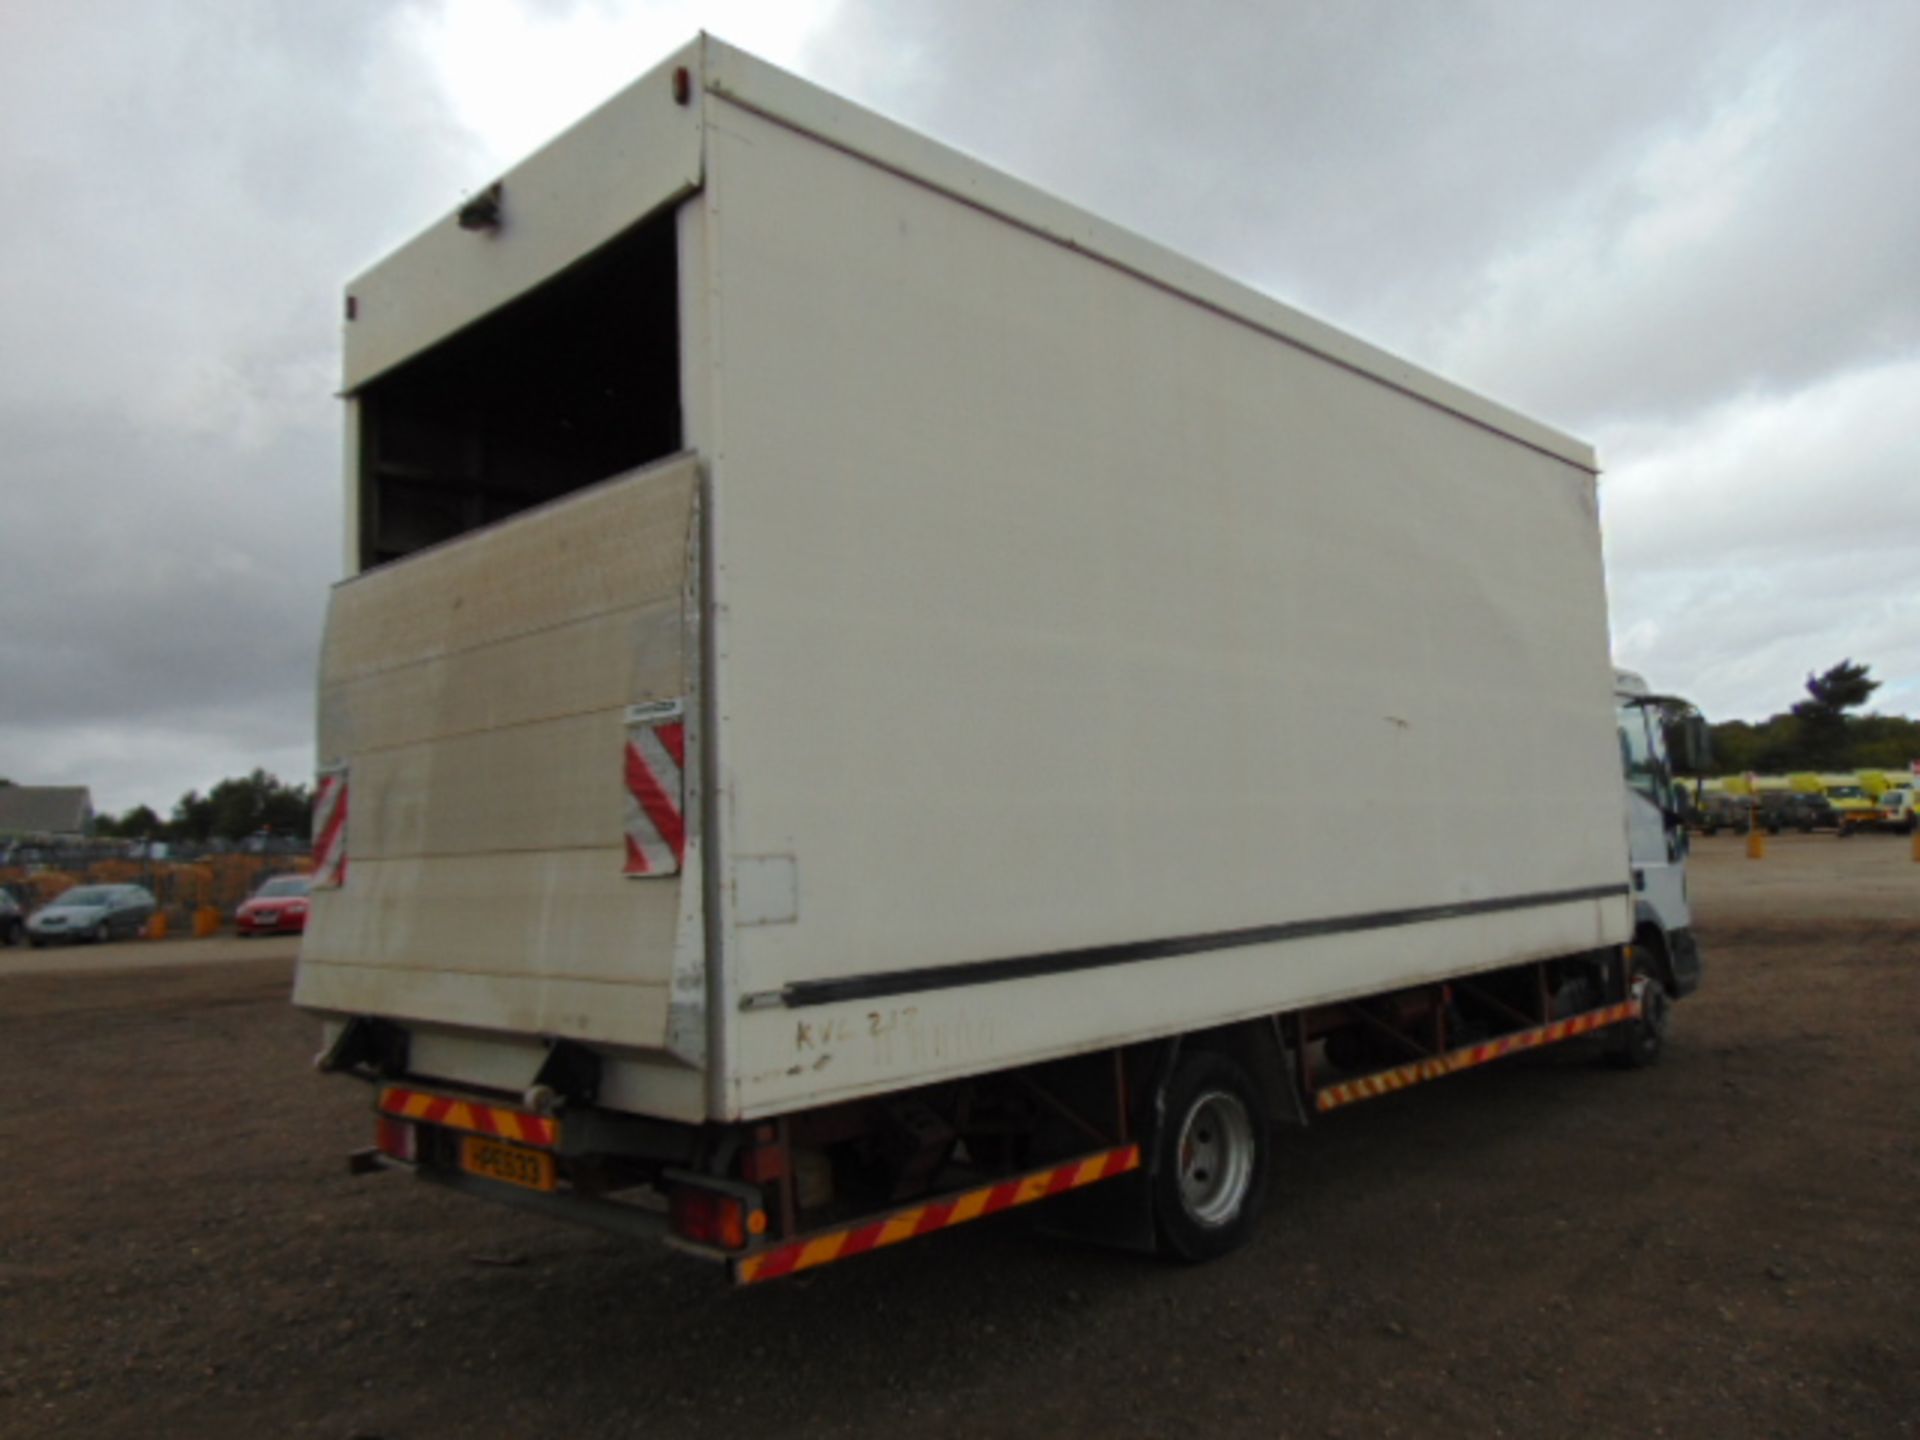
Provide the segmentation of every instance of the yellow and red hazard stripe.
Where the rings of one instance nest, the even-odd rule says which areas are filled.
[[[399,1087],[385,1087],[380,1094],[377,1107],[382,1114],[550,1149],[558,1144],[559,1124],[556,1120],[520,1111]]]
[[[313,867],[310,878],[311,887],[316,889],[339,888],[345,884],[347,864],[345,844],[348,809],[347,775],[344,767],[337,767],[319,774],[314,795],[312,823],[313,845]]]
[[[685,725],[677,718],[658,723],[638,723],[630,726],[625,752],[624,778],[626,791],[625,821],[626,875],[677,874],[683,862],[686,844],[684,809]]]
[[[737,1259],[732,1268],[736,1283],[746,1285],[782,1277],[1027,1204],[1136,1170],[1140,1163],[1139,1146],[1130,1144],[995,1184],[893,1212],[886,1216],[806,1237]]]
[[[1638,997],[1620,1003],[1426,1059],[1411,1062],[1389,1070],[1320,1088],[1315,1093],[1315,1109],[1324,1112],[1358,1101],[1383,1095],[1527,1050],[1562,1041],[1637,1017],[1642,1012]]]

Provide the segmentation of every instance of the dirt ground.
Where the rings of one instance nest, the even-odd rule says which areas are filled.
[[[95,968],[0,974],[0,1428],[5,1436],[652,1437],[730,1434],[1225,1436],[1914,1436],[1920,1423],[1920,874],[1903,839],[1788,836],[1751,862],[1737,839],[1700,842],[1694,886],[1709,971],[1655,1070],[1615,1074],[1583,1052],[1538,1055],[1356,1107],[1283,1141],[1279,1178],[1261,1237],[1232,1260],[1191,1270],[1036,1238],[1018,1217],[970,1226],[752,1292],[734,1292],[698,1263],[472,1202],[391,1175],[350,1179],[342,1157],[370,1140],[366,1091],[310,1071],[316,1028],[286,1006],[291,963],[264,950],[215,949],[248,961]]]
[[[208,963],[271,959],[289,963],[298,951],[298,935],[241,938],[228,933],[206,938],[175,938],[162,942],[140,941],[92,945],[69,945],[35,948],[24,945],[0,948],[0,980],[19,975],[44,974],[69,975],[99,971],[180,967]],[[0,992],[0,1015],[5,1013],[4,992]]]

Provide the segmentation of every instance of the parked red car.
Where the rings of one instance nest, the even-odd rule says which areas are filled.
[[[310,881],[306,876],[286,875],[270,879],[239,907],[235,914],[235,932],[241,936],[281,933],[303,933],[308,912]]]

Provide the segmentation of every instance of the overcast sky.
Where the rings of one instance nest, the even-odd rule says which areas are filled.
[[[291,781],[311,777],[312,681],[327,584],[340,573],[338,322],[343,283],[702,28],[1599,445],[1616,657],[1723,718],[1760,718],[1790,704],[1806,674],[1848,656],[1873,664],[1884,712],[1920,713],[1920,88],[1920,4],[1644,1],[1592,5],[1342,0],[1313,4],[856,0],[746,4],[336,0],[9,0],[0,19],[0,514],[0,774],[25,783],[90,784],[100,808],[170,807],[182,792],[261,765]]]

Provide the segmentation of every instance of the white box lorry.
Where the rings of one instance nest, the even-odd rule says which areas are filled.
[[[315,890],[294,999],[325,1022],[320,1066],[371,1082],[377,1143],[356,1162],[679,1245],[757,1282],[1071,1190],[1055,1222],[1199,1259],[1239,1244],[1260,1212],[1275,1125],[1530,1047],[1604,1028],[1625,1060],[1656,1055],[1671,1002],[1697,981],[1667,734],[1698,743],[1699,719],[1611,670],[1590,448],[703,36],[351,284],[346,301],[348,577],[333,591],[321,664]]]

